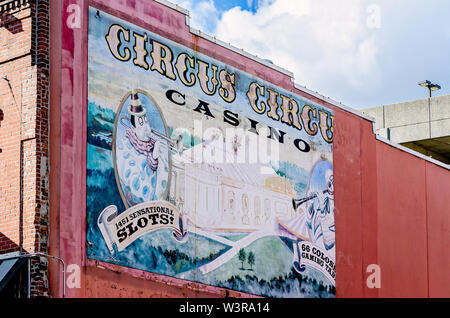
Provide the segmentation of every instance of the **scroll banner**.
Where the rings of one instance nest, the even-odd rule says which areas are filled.
[[[174,238],[179,241],[183,241],[187,235],[183,228],[182,216],[176,207],[167,201],[151,201],[153,202],[142,203],[128,209],[124,212],[118,215],[117,207],[113,205],[106,207],[101,213],[98,219],[97,223],[108,248],[113,255],[114,253],[113,243],[119,252],[123,250],[137,239],[148,233],[159,229],[168,228],[173,229]]]
[[[325,250],[311,243],[306,241],[298,242],[299,251],[300,267],[304,267],[306,265],[312,267],[316,269],[325,275],[329,281],[335,284],[335,261],[329,256]]]

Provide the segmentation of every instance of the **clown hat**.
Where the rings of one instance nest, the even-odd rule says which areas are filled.
[[[138,96],[138,92],[134,89],[133,88],[131,95],[131,101],[129,106],[128,107],[128,112],[132,115],[139,117],[144,115],[146,114],[146,110],[142,105],[141,101]]]

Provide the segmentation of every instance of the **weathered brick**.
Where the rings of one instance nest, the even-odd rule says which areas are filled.
[[[43,212],[42,206],[48,204],[48,116],[49,85],[47,75],[49,71],[49,0],[40,0],[36,21],[35,1],[2,14],[0,21],[0,108],[2,116],[0,123],[0,254],[18,251],[25,253],[48,252],[48,213]],[[47,261],[39,258],[33,258],[31,276],[32,280],[31,297],[49,296],[48,285]],[[1,79],[5,74],[8,80]]]

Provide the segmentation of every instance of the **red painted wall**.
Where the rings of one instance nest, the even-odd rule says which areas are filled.
[[[450,171],[376,140],[371,122],[299,90],[294,87],[290,77],[239,54],[190,33],[184,14],[153,1],[64,0],[52,2],[51,61],[52,98],[51,127],[51,216],[51,253],[60,256],[69,264],[78,264],[82,270],[81,288],[67,289],[68,297],[224,297],[227,293],[222,289],[90,260],[85,258],[85,194],[87,81],[87,10],[89,4],[196,50],[335,110],[334,162],[335,184],[335,197],[337,297],[405,297],[450,296],[450,277],[445,269],[450,265],[450,256],[445,251],[445,245],[450,239],[450,218],[448,189],[450,184]],[[368,264],[379,264],[381,268],[381,289],[369,289],[366,284]],[[72,29],[67,26],[68,4],[78,4],[81,9],[81,29]],[[52,295],[61,295],[57,266],[50,271]],[[230,296],[249,296],[231,291]]]
[[[378,142],[377,148],[378,212],[378,259],[383,275],[380,296],[385,297],[427,297],[427,225],[425,161],[393,148],[388,145]]]
[[[450,239],[450,183],[448,170],[426,162],[425,166],[427,197],[426,196],[427,216],[427,223],[428,261],[428,270],[429,292],[429,297],[450,297],[450,277],[449,273],[450,257],[449,245]]]

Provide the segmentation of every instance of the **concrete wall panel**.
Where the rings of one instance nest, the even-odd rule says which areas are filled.
[[[430,109],[431,119],[432,121],[437,120],[446,119],[450,118],[450,95],[446,95],[444,96],[440,96],[431,98],[430,103]]]
[[[424,140],[430,138],[430,127],[429,123],[421,123],[417,124],[405,126],[389,128],[390,130],[390,140],[397,143],[403,143],[413,141]]]
[[[428,122],[429,118],[429,114],[428,99],[423,100],[415,101],[384,106],[385,120],[385,127],[392,127],[415,124],[426,122]]]
[[[444,119],[433,121],[431,123],[431,138],[438,138],[446,136],[450,136],[450,118],[446,119]]]
[[[385,128],[384,119],[384,106],[380,107],[377,107],[366,109],[363,110],[364,113],[370,116],[374,117],[375,121],[375,129],[377,130]]]

